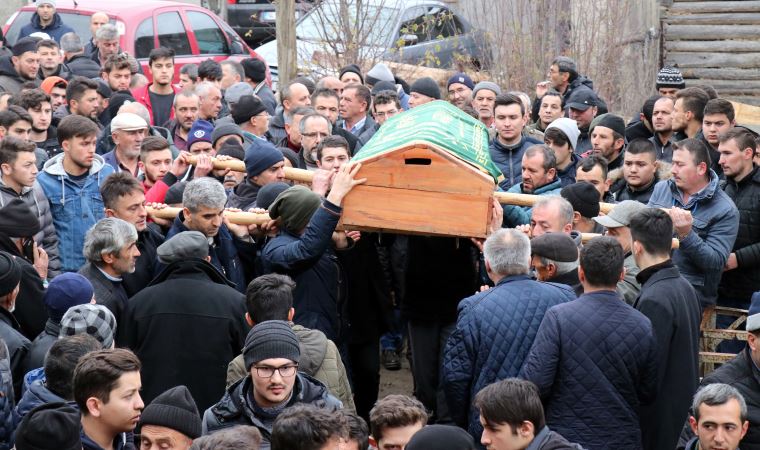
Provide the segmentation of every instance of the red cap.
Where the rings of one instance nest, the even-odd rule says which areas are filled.
[[[61,82],[67,86],[68,82],[64,79],[60,77],[56,76],[52,76],[47,78],[41,83],[40,87],[46,94],[50,95],[53,87],[57,84]]]

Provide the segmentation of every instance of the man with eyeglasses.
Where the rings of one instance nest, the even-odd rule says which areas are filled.
[[[317,160],[316,149],[318,144],[326,137],[332,134],[330,131],[331,127],[328,119],[318,113],[312,113],[304,116],[301,120],[299,125],[301,137],[301,151],[299,154],[299,167],[313,171],[317,169]]]
[[[241,425],[255,426],[262,435],[261,449],[269,449],[273,424],[282,411],[295,404],[310,404],[321,408],[332,409],[342,408],[341,402],[331,395],[322,383],[298,371],[298,363],[301,353],[298,339],[287,322],[276,320],[261,322],[253,327],[246,338],[243,354],[248,376],[230,386],[225,394],[219,402],[205,411],[203,419],[203,435],[210,434],[225,428]]]

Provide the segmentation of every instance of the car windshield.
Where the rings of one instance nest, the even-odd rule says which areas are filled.
[[[90,14],[84,14],[58,11],[62,21],[73,29],[80,37],[85,45],[90,40],[91,34],[89,26],[90,18]],[[20,30],[23,26],[29,23],[34,11],[20,11],[13,23],[9,28],[6,34],[7,45],[10,47],[17,41]],[[111,19],[111,23],[115,22]]]
[[[306,15],[297,25],[296,32],[299,39],[318,41],[335,41],[342,32],[338,31],[348,29],[365,36],[361,39],[366,45],[375,46],[386,46],[390,42],[398,10],[379,4],[368,4],[364,2],[352,0],[344,1],[326,1]]]

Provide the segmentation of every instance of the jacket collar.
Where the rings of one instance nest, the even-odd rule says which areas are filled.
[[[537,450],[541,449],[544,442],[548,437],[550,431],[548,426],[544,426],[534,437],[531,443],[525,450]]]
[[[0,321],[4,322],[9,325],[15,330],[19,330],[20,326],[18,322],[11,312],[4,308],[0,307]]]
[[[533,191],[532,195],[539,195],[543,193],[561,188],[561,181],[558,175],[555,175],[555,179],[551,182],[541,186]],[[521,181],[520,186],[520,191],[523,192],[523,184]]]
[[[702,200],[708,200],[714,196],[719,187],[719,178],[715,171],[714,172],[711,168],[709,172],[710,176],[710,179],[707,185],[703,189],[691,196],[686,204],[682,203],[683,195],[673,179],[668,179],[669,186],[674,197],[674,201],[679,203],[685,209],[689,209]]]
[[[499,282],[495,284],[498,286],[512,282],[526,280],[531,280],[531,276],[524,274],[520,274],[522,275],[514,275],[506,276],[499,280]]]
[[[218,284],[227,285],[234,288],[235,284],[224,276],[216,267],[204,260],[199,258],[191,258],[174,262],[165,267],[147,286],[153,286],[163,282],[171,278],[192,275],[192,278],[197,279],[204,276],[211,282]]]

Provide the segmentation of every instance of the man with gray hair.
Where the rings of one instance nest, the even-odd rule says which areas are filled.
[[[95,34],[95,42],[96,46],[90,56],[90,58],[102,67],[108,58],[110,56],[115,55],[120,51],[119,44],[119,33],[115,24],[107,23],[98,28]]]
[[[213,83],[208,81],[204,81],[197,84],[195,88],[195,92],[198,96],[200,101],[198,115],[198,119],[206,120],[213,123],[217,119],[222,108],[222,91]]]
[[[478,440],[482,431],[478,411],[471,406],[474,395],[484,387],[494,382],[517,375],[530,348],[545,313],[550,307],[573,300],[577,297],[571,287],[538,282],[530,278],[531,246],[528,237],[518,230],[500,229],[491,235],[484,244],[485,268],[495,287],[466,298],[459,304],[456,328],[449,338],[444,353],[442,380],[451,415],[459,426],[465,427]]]
[[[311,100],[309,92],[306,86],[301,83],[296,82],[293,82],[283,87],[280,93],[280,97],[282,109],[275,112],[269,125],[269,138],[272,143],[279,145],[287,136],[285,129],[285,121],[284,116],[300,106],[311,106]]]
[[[65,33],[61,38],[60,45],[64,55],[64,62],[73,76],[83,76],[87,78],[99,78],[101,70],[100,65],[91,59],[85,52],[81,38],[74,32]]]
[[[85,237],[83,253],[87,263],[78,271],[92,283],[96,302],[108,308],[118,320],[127,304],[128,296],[122,284],[122,275],[134,272],[137,258],[140,254],[137,245],[137,231],[133,225],[121,219],[111,217],[102,219],[89,229]]]
[[[183,195],[183,209],[174,221],[166,236],[167,241],[180,232],[193,230],[203,233],[209,242],[209,253],[211,264],[233,283],[237,290],[244,293],[249,279],[252,279],[252,271],[256,253],[256,246],[246,226],[230,223],[223,215],[227,198],[226,192],[223,185],[215,179],[207,177],[193,179],[186,185]],[[161,270],[166,266],[159,264],[157,270]]]
[[[704,387],[695,394],[692,406],[692,414],[689,419],[690,428],[696,436],[687,443],[683,450],[706,450],[710,449],[737,450],[749,427],[749,422],[747,418],[747,405],[744,398],[737,389],[727,384],[715,383]],[[743,448],[755,448],[751,446]]]

